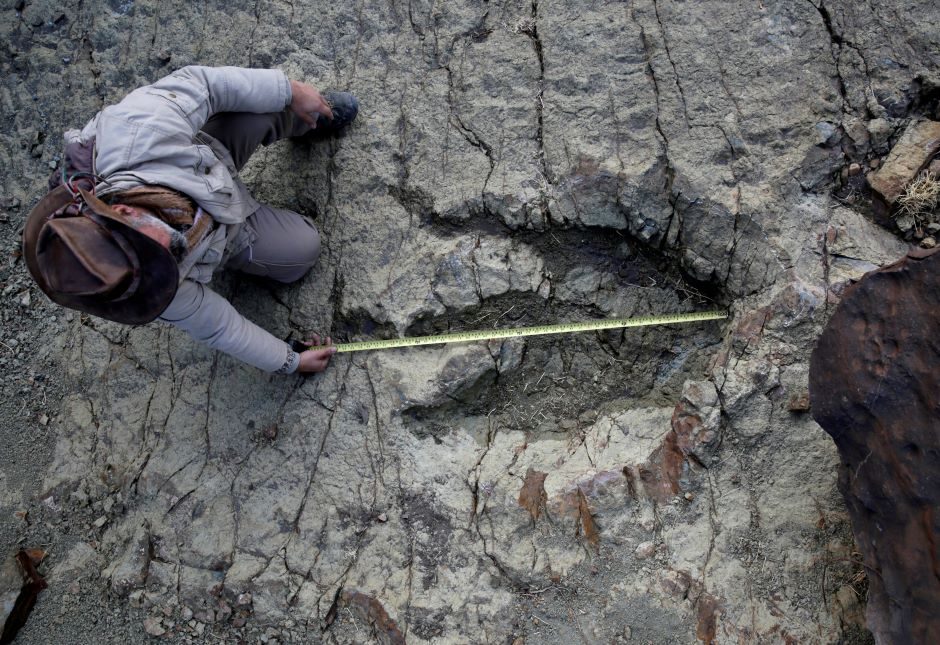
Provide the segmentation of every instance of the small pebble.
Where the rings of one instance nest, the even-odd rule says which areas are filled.
[[[215,622],[215,615],[214,611],[210,609],[205,609],[207,610],[202,610],[195,613],[194,616],[197,620],[203,623],[211,623]]]
[[[220,622],[224,622],[228,620],[232,613],[232,611],[228,604],[220,602],[219,606],[216,612],[216,620]]]
[[[684,498],[688,501],[692,501],[694,499],[694,495],[690,492],[688,492],[684,494]]]
[[[655,545],[651,542],[641,542],[635,550],[635,554],[638,559],[646,559],[650,557],[654,554],[655,550]]]
[[[166,631],[161,624],[161,619],[158,617],[147,617],[143,622],[145,631],[152,636],[158,637],[164,635]]]

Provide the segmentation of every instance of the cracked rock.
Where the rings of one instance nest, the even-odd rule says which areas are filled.
[[[867,181],[886,209],[890,209],[907,186],[927,165],[940,149],[940,122],[924,120],[911,123],[878,169],[868,175]]]
[[[873,168],[906,123],[938,118],[935,87],[918,74],[932,59],[937,3],[597,2],[322,2],[136,3],[87,0],[68,10],[48,0],[6,4],[0,79],[4,252],[0,254],[0,316],[3,326],[0,426],[12,432],[0,463],[0,501],[5,509],[28,509],[30,522],[1,535],[38,531],[65,555],[53,564],[81,581],[81,598],[108,598],[101,611],[119,616],[129,604],[172,610],[157,626],[178,639],[258,640],[362,642],[392,623],[409,642],[617,641],[630,624],[633,640],[712,641],[743,634],[752,641],[855,642],[865,638],[844,588],[863,599],[848,512],[837,488],[840,454],[804,408],[810,348],[847,289],[865,273],[894,262],[907,247],[849,200],[832,193],[842,168]],[[334,356],[327,371],[307,378],[269,376],[206,348],[159,322],[130,329],[21,297],[30,286],[14,247],[26,210],[40,198],[65,129],[80,126],[104,105],[188,63],[274,67],[320,88],[345,88],[360,97],[361,117],[344,135],[313,143],[288,140],[260,150],[239,174],[258,200],[308,215],[321,232],[321,260],[305,278],[287,287],[220,271],[209,285],[252,321],[282,339],[321,333],[343,341],[717,309],[728,311],[728,320]],[[74,606],[49,593],[26,642],[49,641],[51,616]],[[518,500],[528,470],[545,474],[537,523]],[[109,620],[65,622],[75,640],[100,642]],[[684,597],[663,589],[659,577],[669,570],[690,576]],[[149,528],[149,565],[136,558],[140,525]],[[47,375],[54,386],[39,388],[31,373]]]

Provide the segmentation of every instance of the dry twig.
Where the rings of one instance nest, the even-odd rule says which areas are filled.
[[[913,222],[914,226],[919,229],[929,220],[929,216],[940,202],[940,179],[929,171],[925,171],[911,182],[897,201],[897,208],[895,219],[909,217]]]

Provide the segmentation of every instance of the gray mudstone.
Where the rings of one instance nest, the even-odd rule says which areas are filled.
[[[150,561],[150,536],[148,527],[142,525],[134,533],[121,556],[116,562],[109,575],[112,590],[119,595],[125,596],[133,590],[143,587],[146,582]]]
[[[701,635],[756,640],[851,641],[860,631],[851,534],[836,483],[837,453],[825,433],[790,401],[805,390],[808,353],[847,283],[903,254],[902,243],[829,194],[840,168],[882,155],[918,98],[918,75],[939,64],[936,3],[770,2],[497,2],[225,3],[86,2],[71,6],[36,0],[0,9],[0,40],[11,45],[0,61],[0,183],[4,195],[30,206],[42,195],[59,136],[131,90],[186,64],[278,67],[321,88],[352,90],[363,106],[357,122],[341,137],[314,145],[286,141],[260,150],[242,175],[258,199],[314,216],[324,244],[318,267],[294,286],[275,286],[222,273],[211,284],[248,317],[280,337],[326,331],[344,340],[719,308],[731,315],[721,322],[336,356],[326,372],[307,378],[269,376],[213,352],[159,322],[133,329],[76,315],[22,329],[18,357],[0,348],[0,359],[55,366],[64,395],[49,404],[49,457],[39,488],[69,502],[59,513],[79,527],[105,516],[82,507],[122,494],[99,531],[103,554],[136,554],[135,530],[146,522],[153,560],[129,559],[128,579],[147,588],[136,600],[157,608],[180,602],[204,622],[238,620],[238,596],[251,594],[250,621],[305,640],[356,642],[364,623],[332,608],[342,590],[359,590],[372,623],[397,627],[410,642],[613,641],[629,623],[632,640],[690,643]],[[2,263],[4,325],[51,312],[36,294],[24,309],[15,298],[29,283],[11,248]],[[528,470],[544,473],[544,510],[536,520],[519,500]],[[25,213],[10,211],[5,236],[12,241]],[[683,435],[680,419],[693,417],[699,434]],[[656,549],[638,563],[635,550],[648,542]],[[3,500],[22,494],[4,483]]]

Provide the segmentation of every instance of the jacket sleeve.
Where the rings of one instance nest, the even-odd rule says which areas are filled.
[[[292,100],[290,83],[283,71],[230,67],[186,66],[150,85],[133,90],[118,105],[108,108],[129,121],[146,122],[149,126],[166,134],[176,133],[191,139],[214,114],[221,112],[269,113],[282,111]]]
[[[267,372],[294,373],[299,365],[299,355],[285,343],[243,317],[227,300],[204,285],[191,280],[184,280],[168,308],[161,314],[160,319],[188,332],[193,338]]]

